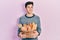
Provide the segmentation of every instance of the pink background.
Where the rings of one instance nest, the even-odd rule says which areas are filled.
[[[39,16],[40,16],[41,20],[41,26],[42,30],[41,35],[37,38],[40,40],[60,40],[60,30],[59,32],[60,28],[60,0],[31,0],[34,1],[35,5],[34,6],[34,13]],[[16,24],[17,24],[17,20],[20,16],[24,15],[25,11],[24,10],[24,3],[28,0],[0,0],[0,40],[19,40],[18,35],[17,37],[17,32],[18,28]]]

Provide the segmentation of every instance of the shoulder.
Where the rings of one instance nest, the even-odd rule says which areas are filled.
[[[38,19],[39,19],[41,18],[37,15],[34,16]]]
[[[20,15],[19,19],[24,19],[25,17],[25,15],[21,16]]]

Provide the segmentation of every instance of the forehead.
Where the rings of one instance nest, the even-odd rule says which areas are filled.
[[[28,7],[32,7],[34,5],[30,4],[28,5],[26,6]]]

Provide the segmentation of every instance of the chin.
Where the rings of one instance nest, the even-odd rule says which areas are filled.
[[[32,12],[27,12],[30,14],[32,14]]]
[[[32,14],[32,12],[29,12],[29,14]]]

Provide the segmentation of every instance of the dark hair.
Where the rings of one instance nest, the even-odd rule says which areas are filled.
[[[32,1],[29,1],[25,3],[25,7],[26,9],[27,5],[31,5],[30,4],[34,5]]]

